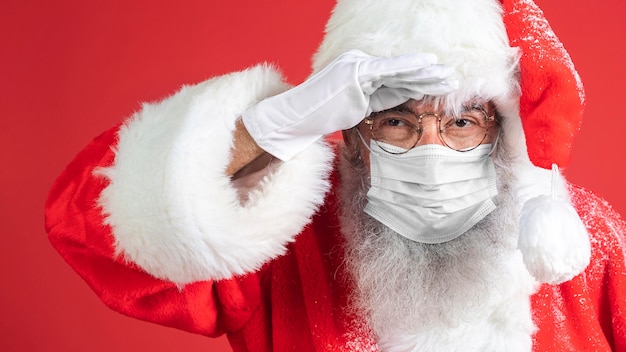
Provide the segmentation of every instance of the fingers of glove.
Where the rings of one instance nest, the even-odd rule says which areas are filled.
[[[370,75],[374,76],[387,75],[391,75],[437,64],[438,59],[436,55],[431,53],[413,53],[405,54],[388,58],[386,57],[377,57],[369,55],[357,49],[353,49],[345,52],[340,55],[327,66],[331,66],[335,63],[348,62],[359,62],[359,75],[366,78]]]
[[[427,85],[434,83],[447,82],[449,87],[455,87],[454,68],[444,65],[439,64],[410,71],[404,72],[394,76],[381,77],[379,80],[371,82],[369,86],[370,88],[385,86],[385,87],[415,89],[422,84]]]
[[[366,94],[370,94],[382,85],[379,80],[390,77],[404,77],[417,79],[437,73],[437,77],[441,75],[440,69],[435,69],[435,72],[431,73],[432,70],[427,70],[422,73],[423,69],[430,67],[437,64],[437,57],[433,54],[425,53],[419,54],[408,54],[390,58],[372,58],[363,60],[359,65],[358,72],[358,80]]]
[[[430,83],[423,83],[413,86],[409,86],[403,87],[417,94],[417,96],[425,95],[436,96],[442,96],[447,95],[453,92],[458,89],[458,80],[454,79]],[[411,98],[416,99],[412,95]]]
[[[417,83],[428,83],[437,82],[445,80],[454,79],[455,74],[455,70],[453,67],[441,64],[434,65],[404,72],[391,76],[381,77],[379,80],[382,84],[388,87],[402,87],[406,84]]]
[[[412,53],[388,58],[374,57],[369,57],[369,59],[364,59],[359,68],[359,75],[363,80],[376,79],[377,77],[392,76],[437,64],[437,55],[430,53]]]
[[[366,116],[374,112],[377,112],[393,108],[404,103],[412,98],[417,100],[422,99],[424,95],[409,89],[381,87],[370,96],[370,104]]]
[[[386,110],[402,104],[410,99],[421,100],[425,95],[436,96],[441,96],[449,94],[455,91],[458,87],[458,81],[454,79],[427,83],[405,82],[401,85],[398,81],[395,87],[390,87],[384,86],[376,90],[370,97],[370,101],[367,116],[371,113]]]
[[[403,89],[414,92],[427,95],[440,96],[449,94],[458,89],[458,80],[451,78],[449,79],[428,82],[405,81],[401,80],[385,81],[382,88],[392,88]]]

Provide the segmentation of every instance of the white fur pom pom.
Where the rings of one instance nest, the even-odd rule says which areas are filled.
[[[544,195],[530,199],[525,203],[521,212],[519,246],[526,266],[529,271],[538,281],[553,284],[558,284],[569,280],[583,271],[589,263],[591,252],[589,238],[586,230],[576,211],[567,201],[551,196]]]

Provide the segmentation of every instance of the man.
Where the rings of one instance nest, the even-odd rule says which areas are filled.
[[[47,225],[53,245],[106,303],[124,314],[210,336],[227,333],[235,351],[531,351],[626,350],[626,266],[623,247],[624,223],[604,202],[583,189],[566,184],[557,169],[568,162],[569,146],[580,117],[582,94],[570,61],[533,3],[526,1],[462,0],[399,0],[389,4],[372,0],[340,0],[328,24],[326,37],[314,59],[314,74],[298,87],[287,87],[273,69],[262,65],[186,88],[158,104],[148,104],[124,124],[98,137],[77,157],[55,184],[47,205]],[[322,136],[342,130],[345,142],[325,142]]]

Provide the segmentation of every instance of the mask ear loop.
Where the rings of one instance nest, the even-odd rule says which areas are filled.
[[[370,152],[370,153],[374,153],[373,152],[369,145],[368,146],[364,138],[360,132],[361,131],[357,128],[356,127],[356,131],[360,139],[363,144]]]
[[[495,151],[499,141],[500,133],[498,133],[496,137],[496,140],[492,143],[492,147],[488,154],[488,156],[492,156],[492,155]]]

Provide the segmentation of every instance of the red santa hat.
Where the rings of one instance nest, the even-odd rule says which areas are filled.
[[[446,103],[455,105],[477,96],[494,102],[502,118],[503,140],[513,155],[517,194],[520,206],[520,221],[519,246],[528,269],[538,281],[552,283],[565,282],[584,270],[590,260],[590,245],[586,229],[570,203],[565,180],[558,169],[569,164],[572,143],[580,125],[584,103],[583,87],[569,56],[551,29],[541,10],[530,0],[397,0],[390,2],[375,0],[339,0],[327,25],[325,38],[313,59],[313,70],[318,71],[346,50],[358,49],[375,56],[392,56],[413,52],[429,52],[437,54],[440,62],[455,67],[460,89],[446,98]]]

